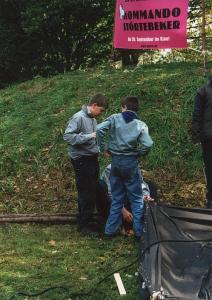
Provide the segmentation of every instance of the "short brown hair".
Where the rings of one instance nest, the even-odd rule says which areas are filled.
[[[123,107],[126,106],[128,110],[131,110],[137,112],[139,108],[139,101],[137,97],[133,96],[128,96],[124,98],[123,98],[121,102],[121,106]]]
[[[89,105],[91,105],[95,103],[98,105],[96,106],[103,107],[106,109],[108,108],[108,99],[103,95],[99,93],[97,94],[96,94],[93,96],[92,97],[90,100]]]

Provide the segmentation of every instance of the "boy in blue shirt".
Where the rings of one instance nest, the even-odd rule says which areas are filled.
[[[105,228],[105,236],[111,237],[117,234],[122,221],[121,212],[127,195],[130,202],[133,216],[133,229],[136,237],[140,238],[142,232],[143,200],[139,172],[139,157],[147,154],[151,147],[153,142],[148,132],[148,128],[146,124],[138,119],[137,112],[139,108],[139,102],[137,98],[132,96],[128,96],[122,100],[121,104],[122,108],[122,112],[111,116],[103,122],[97,126],[97,142],[101,152],[111,153],[112,159],[110,181],[112,198],[112,202],[109,216]]]

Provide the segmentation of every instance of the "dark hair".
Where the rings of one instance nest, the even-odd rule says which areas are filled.
[[[108,102],[107,98],[103,95],[99,93],[95,95],[90,99],[89,105],[91,105],[95,103],[96,104],[98,105],[96,106],[103,107],[106,109],[108,108]]]
[[[123,107],[126,106],[128,110],[131,110],[137,112],[139,108],[139,101],[137,97],[132,96],[128,96],[124,98],[123,98],[121,102],[121,106]]]

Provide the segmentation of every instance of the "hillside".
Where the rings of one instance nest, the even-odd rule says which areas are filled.
[[[76,195],[73,171],[69,163],[67,155],[67,147],[62,138],[69,117],[80,108],[82,104],[87,102],[90,96],[97,92],[105,94],[110,100],[110,106],[105,114],[99,121],[112,113],[119,111],[119,104],[122,97],[128,95],[138,96],[141,101],[140,117],[148,124],[151,135],[155,143],[151,152],[142,162],[142,167],[145,171],[145,177],[152,178],[161,189],[161,199],[175,204],[189,206],[204,205],[204,178],[202,168],[201,152],[198,146],[192,145],[189,131],[193,106],[193,101],[196,90],[208,80],[202,76],[202,71],[197,64],[177,63],[173,64],[153,65],[140,66],[134,69],[118,70],[110,68],[104,68],[75,71],[46,79],[38,77],[33,80],[14,85],[0,91],[0,213],[52,212],[66,212],[74,208],[76,203]],[[100,160],[102,169],[107,165],[108,161],[101,157]]]

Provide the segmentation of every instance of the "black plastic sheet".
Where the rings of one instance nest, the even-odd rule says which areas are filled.
[[[212,210],[195,208],[193,209],[177,207],[165,205],[158,205],[154,203],[150,203],[146,208],[145,221],[145,229],[144,236],[140,244],[140,263],[139,267],[140,287],[140,300],[150,299],[150,295],[154,299],[186,299],[190,300],[203,299],[212,300]]]

